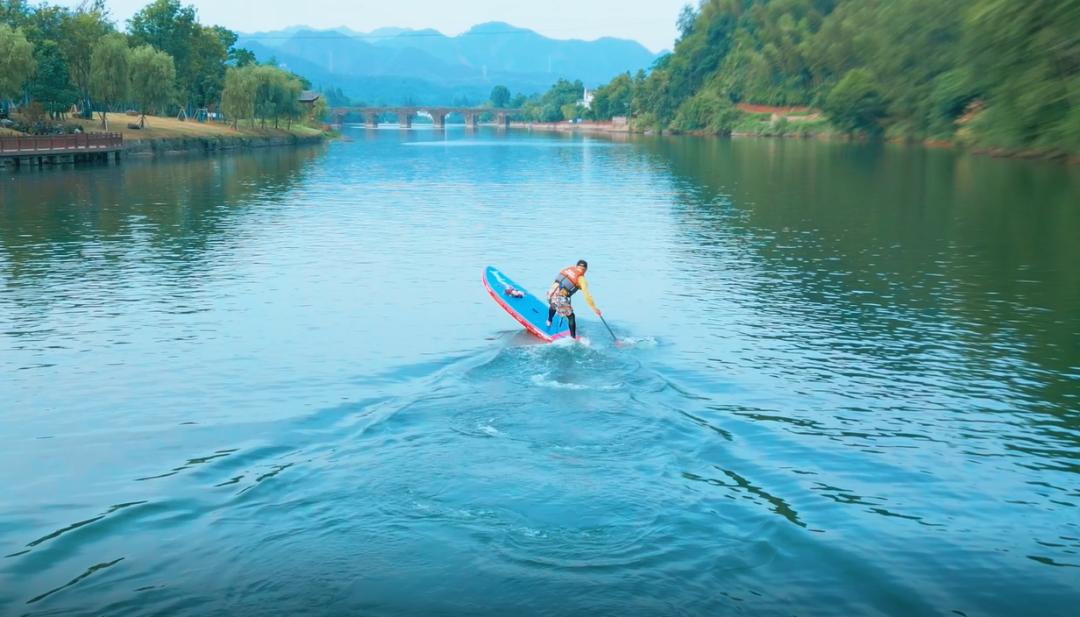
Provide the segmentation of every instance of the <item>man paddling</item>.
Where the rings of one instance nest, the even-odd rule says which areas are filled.
[[[602,316],[601,312],[596,306],[589,292],[585,275],[589,264],[584,260],[579,260],[576,265],[565,268],[558,274],[548,293],[549,307],[547,324],[549,328],[556,312],[568,320],[571,337],[576,338],[576,321],[570,297],[580,289],[583,293],[585,300],[597,316]]]

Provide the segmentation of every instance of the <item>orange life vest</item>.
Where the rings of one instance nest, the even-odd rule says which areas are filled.
[[[579,278],[583,275],[578,266],[570,266],[561,270],[555,281],[563,293],[568,296],[571,296],[579,290]]]

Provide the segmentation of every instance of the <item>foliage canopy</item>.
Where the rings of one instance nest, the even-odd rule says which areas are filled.
[[[979,145],[1080,151],[1080,35],[1080,2],[1053,0],[794,0],[703,0],[684,8],[676,20],[680,36],[672,53],[658,60],[648,73],[620,75],[597,90],[591,117],[606,119],[629,112],[639,128],[723,131],[731,125],[729,103],[822,107],[836,128],[846,131],[914,139],[956,137]]]

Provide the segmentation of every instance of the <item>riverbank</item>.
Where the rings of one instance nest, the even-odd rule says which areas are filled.
[[[625,124],[616,124],[611,122],[595,121],[574,123],[567,121],[550,123],[534,122],[511,122],[509,126],[513,128],[535,131],[552,132],[583,132],[617,134],[629,134],[634,132]]]
[[[112,114],[109,118],[108,132],[118,133],[123,137],[122,153],[126,155],[147,156],[188,152],[211,152],[320,143],[331,134],[299,123],[287,128],[262,128],[242,125],[235,130],[231,125],[178,120],[174,118],[148,116],[143,128],[131,128],[137,119],[121,114]],[[86,134],[103,133],[100,118],[90,119],[70,118],[63,122],[70,138],[72,132]],[[32,137],[26,134],[4,128],[4,137]],[[51,164],[65,164],[71,161],[57,162]]]
[[[836,129],[822,115],[811,112],[777,116],[771,113],[746,113],[727,137],[735,139],[756,138],[779,139],[812,139],[824,141],[859,141],[864,138],[850,136]],[[713,137],[725,137],[714,132],[705,130],[692,131],[654,130],[607,122],[564,122],[553,123],[525,122],[511,122],[511,128],[543,132],[601,134],[616,138],[625,139],[632,135],[647,135]],[[885,139],[890,143],[914,145],[929,149],[946,149],[963,150],[975,155],[1003,158],[1056,161],[1069,165],[1080,165],[1080,154],[1072,154],[1060,151],[1028,150],[1015,150],[968,145],[956,140],[929,139],[921,140],[897,139]]]
[[[307,135],[284,131],[275,131],[274,134],[254,135],[208,135],[181,137],[163,137],[135,140],[125,140],[123,150],[124,154],[134,156],[151,156],[190,152],[212,152],[270,147],[290,146],[321,143],[327,136],[321,133]]]
[[[847,138],[833,129],[826,120],[816,117],[804,120],[791,121],[786,119],[771,120],[767,117],[748,116],[742,119],[734,130],[727,136],[733,138],[753,138],[838,139],[846,140]],[[582,122],[574,123],[565,121],[553,123],[512,122],[511,128],[545,132],[603,134],[611,137],[637,135],[690,136],[701,137],[725,137],[714,132],[705,130],[685,131],[645,129],[624,124],[617,124],[609,122]]]
[[[289,128],[261,128],[241,125],[235,130],[231,125],[207,122],[183,121],[172,118],[148,116],[142,129],[134,129],[128,125],[137,119],[117,114],[110,117],[109,130],[122,133],[124,141],[124,153],[132,155],[154,155],[171,153],[200,151],[209,152],[266,147],[286,146],[319,142],[326,138],[327,134],[317,129],[295,123]],[[85,131],[101,131],[100,119],[91,120],[73,119],[72,124],[78,124]]]
[[[730,137],[801,137],[830,138],[842,135],[828,121],[820,110],[808,107],[781,107],[761,105],[738,104],[739,118],[730,132]],[[638,127],[624,119],[619,121],[567,121],[547,123],[529,122],[513,122],[510,127],[552,132],[575,132],[619,134],[715,136],[721,136],[710,130],[694,130],[680,131],[669,129],[660,130]]]
[[[266,128],[252,127],[243,121],[236,130],[231,125],[209,122],[183,121],[169,117],[147,116],[144,127],[139,129],[131,128],[128,124],[138,124],[138,118],[119,114],[109,114],[108,129],[102,129],[99,116],[92,119],[70,119],[64,124],[79,126],[83,132],[93,132],[107,131],[121,133],[125,142],[183,138],[213,138],[217,137],[234,139],[239,138],[277,137],[290,135],[300,137],[322,135],[321,131],[295,122],[290,128]]]

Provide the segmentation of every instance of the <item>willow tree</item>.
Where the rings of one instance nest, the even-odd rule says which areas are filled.
[[[242,67],[230,67],[226,72],[222,97],[222,109],[226,115],[232,119],[233,128],[238,130],[238,123],[240,118],[247,118],[254,122],[256,92],[258,85],[257,79],[254,73],[255,66],[246,66]]]
[[[13,29],[4,24],[0,23],[0,102],[15,98],[22,92],[22,87],[36,69],[33,47],[19,29]]]
[[[265,65],[252,68],[256,85],[255,94],[255,114],[259,117],[261,124],[265,129],[267,119],[273,119],[274,129],[279,128],[279,120],[283,117],[288,118],[291,128],[291,121],[300,116],[301,112],[298,98],[302,90],[302,84],[297,77],[276,67]]]
[[[61,37],[57,41],[68,66],[71,82],[75,87],[81,100],[81,106],[87,119],[92,117],[92,105],[90,99],[92,87],[92,77],[91,56],[97,42],[113,29],[106,18],[107,12],[103,0],[96,0],[89,4],[83,3],[80,7],[69,13],[63,15],[60,30]]]
[[[138,107],[140,115],[140,127],[145,126],[145,117],[149,111],[165,106],[172,100],[176,72],[174,62],[171,56],[148,45],[142,45],[131,52],[129,64],[130,82],[130,95]]]
[[[222,27],[205,26],[199,23],[195,6],[182,4],[181,0],[151,0],[128,21],[129,31],[133,43],[137,45],[149,45],[172,56],[175,63],[175,100],[191,112],[193,107],[202,107],[216,104],[221,94],[230,49],[237,40],[236,34]]]
[[[109,107],[126,99],[130,89],[130,59],[131,53],[125,37],[120,34],[111,34],[102,38],[93,48],[90,61],[90,92],[100,105],[100,112],[103,129],[108,130],[107,115]]]

